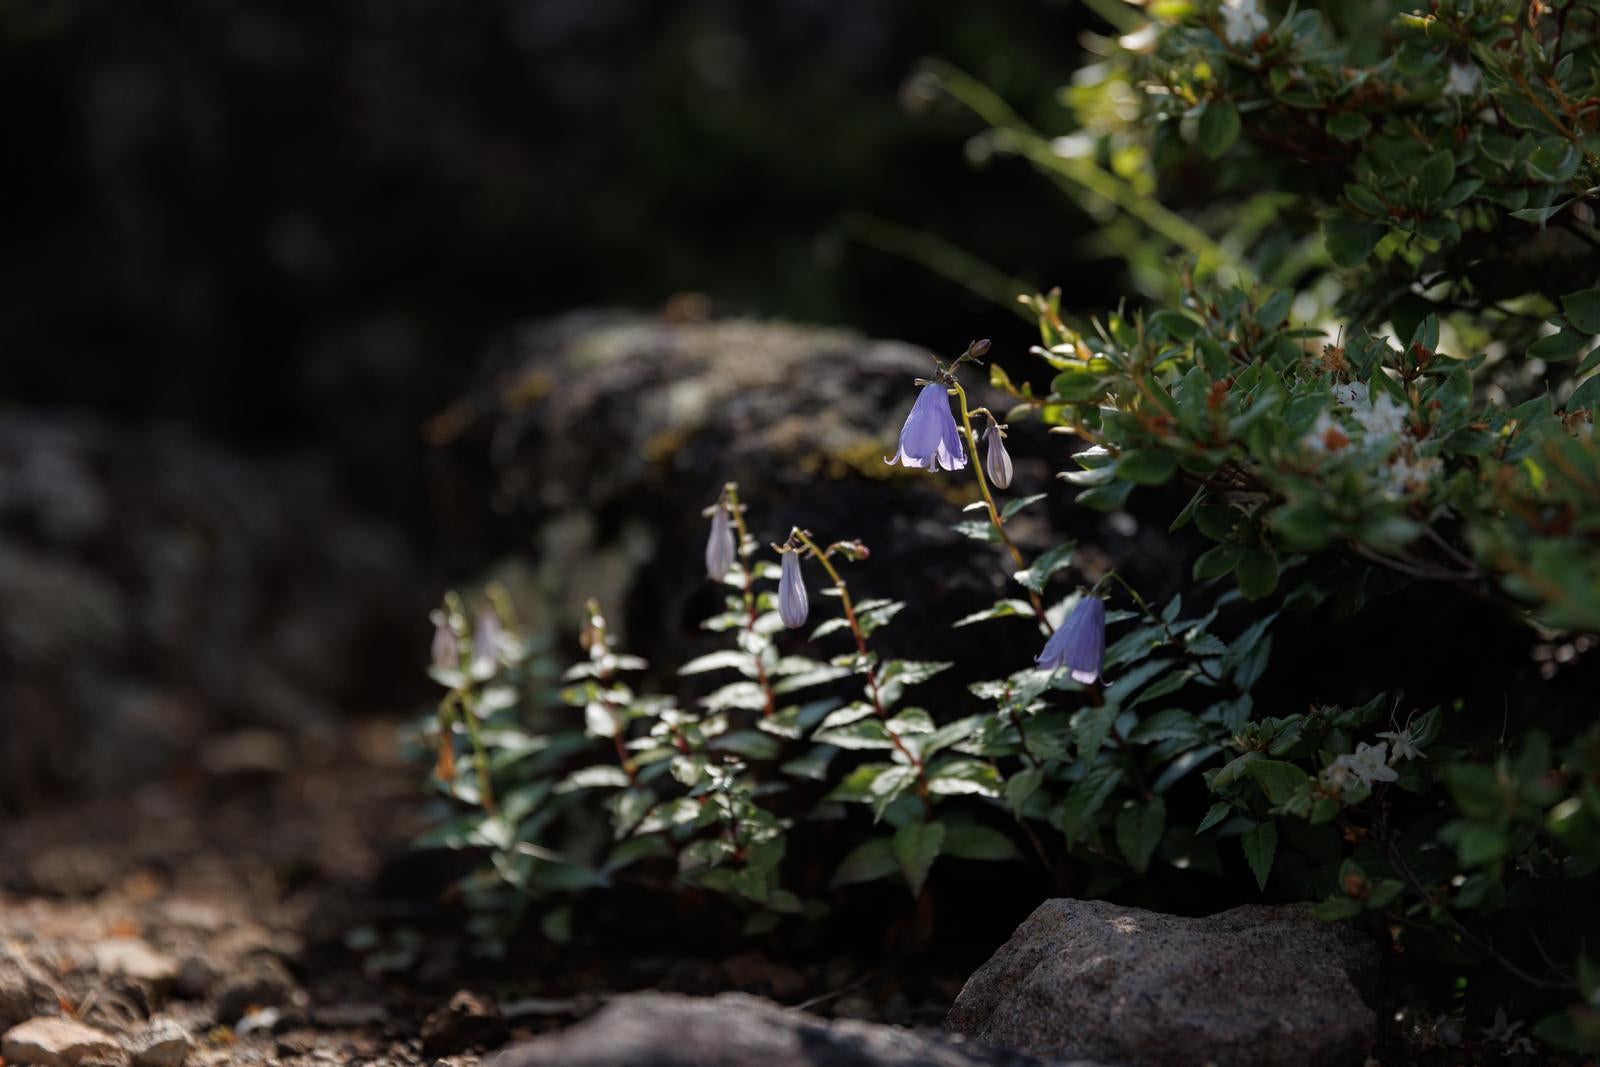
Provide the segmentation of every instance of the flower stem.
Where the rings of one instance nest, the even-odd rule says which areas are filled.
[[[875,668],[870,661],[865,636],[860,626],[845,581],[830,560],[805,531],[796,528],[792,535],[805,546],[825,570],[839,593],[843,614],[855,639],[868,681],[870,693],[876,713],[881,718],[888,714],[882,700]]]
[[[1005,528],[1004,521],[996,505],[986,479],[971,421],[971,414],[965,389],[951,376],[950,384],[957,398],[963,432],[970,450],[970,464],[976,477],[991,523],[1000,539],[1011,555],[1018,571],[1026,569],[1026,564],[1019,550]],[[1029,590],[1030,604],[1044,632],[1049,633],[1051,629],[1040,595]]]
[[[725,486],[726,506],[737,530],[743,582],[743,598],[748,612],[744,629],[754,639],[758,614],[754,589],[754,577],[751,559],[754,552],[754,544],[749,537],[739,503],[737,483],[730,482]],[[775,714],[775,696],[761,654],[757,652],[752,655],[755,665],[758,681],[764,696],[763,716],[769,718]]]

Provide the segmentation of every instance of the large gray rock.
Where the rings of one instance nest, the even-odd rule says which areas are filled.
[[[619,997],[592,1018],[562,1031],[515,1046],[488,1061],[488,1067],[746,1067],[1091,1067],[1095,1064],[1046,1065],[1033,1058],[984,1047],[964,1040],[925,1036],[896,1027],[852,1021],[829,1021],[743,994],[724,994],[710,999],[671,994],[643,993]]]
[[[1219,1067],[1340,1067],[1361,1062],[1376,1033],[1376,1012],[1363,1000],[1376,976],[1378,956],[1372,943],[1350,927],[1320,923],[1305,907],[1245,906],[1204,918],[1177,917],[1095,901],[1055,899],[1041,905],[994,956],[970,978],[945,1021],[949,1031],[1038,1056],[1087,1057],[1144,1067],[1215,1064]]]

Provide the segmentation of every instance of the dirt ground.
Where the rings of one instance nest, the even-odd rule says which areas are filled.
[[[741,989],[829,1014],[935,1027],[959,987],[960,975],[899,975],[845,958],[818,956],[803,965],[781,963],[733,944],[696,959],[659,946],[578,946],[563,952],[518,952],[494,964],[475,957],[463,916],[451,902],[449,856],[417,854],[407,846],[426,821],[417,768],[399,758],[392,721],[373,721],[317,743],[252,729],[218,738],[175,780],[148,784],[127,797],[82,802],[0,823],[0,1031],[38,1017],[67,1017],[104,1032],[108,1046],[81,1062],[167,1067],[219,1064],[470,1065],[508,1041],[570,1023],[596,1010],[610,993],[647,987],[702,994]],[[183,1047],[177,1031],[189,1042],[187,1060],[165,1060],[149,1046],[163,1039],[170,1054]]]

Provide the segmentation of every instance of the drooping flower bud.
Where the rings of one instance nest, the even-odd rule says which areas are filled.
[[[737,548],[728,510],[725,504],[719,502],[712,520],[711,530],[705,550],[705,561],[708,578],[719,582],[724,579],[734,563]]]
[[[932,382],[923,387],[901,431],[896,455],[885,459],[887,464],[932,470],[940,468],[950,471],[964,469],[967,462],[959,430],[950,409],[946,386],[937,382]]]
[[[1088,685],[1100,679],[1104,661],[1106,605],[1098,596],[1086,595],[1075,605],[1073,610],[1050,638],[1035,663],[1040,667],[1051,670],[1068,668],[1073,679]]]
[[[985,434],[985,444],[986,448],[985,467],[989,480],[996,488],[1006,489],[1012,480],[1013,470],[1012,461],[1003,443],[1003,434],[998,425],[991,423]]]
[[[780,618],[788,628],[797,628],[805,624],[809,611],[808,598],[800,568],[799,552],[785,550],[782,554],[782,562],[778,596],[778,607]]]
[[[472,653],[472,669],[474,674],[485,677],[493,673],[498,662],[499,649],[502,627],[498,616],[492,609],[478,613],[473,630]]]
[[[431,659],[434,666],[442,670],[456,670],[459,666],[459,646],[455,635],[449,625],[447,617],[441,612],[433,612],[433,619],[435,626],[431,648]]]

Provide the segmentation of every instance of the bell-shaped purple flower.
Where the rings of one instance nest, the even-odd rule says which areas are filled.
[[[1036,662],[1039,667],[1051,670],[1068,668],[1074,680],[1087,684],[1097,681],[1100,677],[1104,662],[1106,611],[1104,602],[1098,596],[1088,595],[1080,599],[1073,610],[1047,642]]]
[[[964,469],[967,461],[958,427],[950,408],[946,385],[934,382],[923,387],[902,429],[896,455],[885,459],[886,463],[933,470],[940,468],[950,471]]]
[[[710,533],[705,551],[705,559],[707,574],[712,580],[720,582],[724,579],[734,563],[737,548],[727,507],[719,503],[714,514]]]
[[[782,554],[782,563],[778,594],[778,607],[780,618],[788,628],[797,628],[805,624],[809,611],[808,598],[800,568],[799,552],[785,550]]]
[[[985,467],[989,480],[996,488],[1006,489],[1011,482],[1013,473],[1012,460],[1004,446],[1002,433],[999,427],[991,423],[985,434],[985,444],[986,448]]]
[[[477,616],[473,630],[472,651],[472,670],[475,676],[486,677],[493,674],[498,662],[502,626],[497,614],[491,610],[485,610]]]
[[[442,613],[435,612],[435,628],[431,648],[431,657],[433,665],[442,670],[456,670],[459,666],[459,649],[456,637]]]

